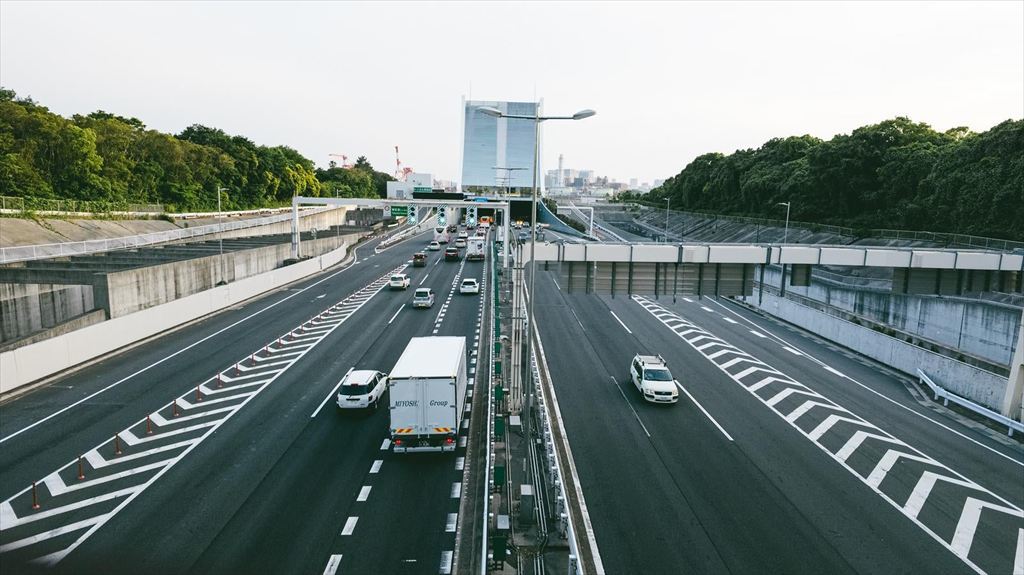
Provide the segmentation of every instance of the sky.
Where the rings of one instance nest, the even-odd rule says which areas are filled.
[[[589,107],[598,115],[580,122],[551,122],[543,128],[543,168],[552,170],[563,153],[566,167],[592,170],[620,181],[664,179],[676,174],[699,154],[757,147],[771,138],[808,134],[823,138],[901,115],[943,130],[962,125],[981,132],[1005,120],[1024,118],[1024,2],[764,2],[746,3],[450,2],[290,2],[0,2],[0,84],[67,116],[98,110],[139,118],[151,128],[174,134],[195,123],[216,127],[264,145],[288,145],[323,167],[332,153],[365,157],[380,171],[394,171],[394,146],[399,145],[403,164],[441,179],[459,179],[461,99],[526,101],[543,98],[545,114],[564,115]]]

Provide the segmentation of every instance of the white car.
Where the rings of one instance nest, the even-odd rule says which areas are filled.
[[[458,238],[455,242],[455,247],[458,248],[463,249],[461,248],[466,248],[467,244],[467,243],[466,239],[462,238]]]
[[[460,294],[479,294],[480,289],[478,281],[474,278],[467,278],[463,279],[459,289]]]
[[[395,274],[390,277],[389,284],[389,289],[407,289],[410,285],[411,281],[409,277],[405,274]]]
[[[377,408],[387,388],[387,375],[378,371],[368,370],[356,370],[351,372],[342,380],[337,398],[337,403],[339,410]]]
[[[412,308],[430,308],[433,306],[435,298],[434,292],[428,288],[417,288],[415,291],[412,303]]]
[[[643,355],[637,354],[632,361],[630,372],[631,380],[647,401],[655,403],[676,403],[678,399],[678,383],[671,374],[664,359],[659,355]]]
[[[439,251],[441,248],[440,243],[436,241],[431,241],[428,245],[427,249],[433,251]]]

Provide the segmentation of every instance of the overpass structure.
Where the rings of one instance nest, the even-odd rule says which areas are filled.
[[[805,245],[667,244],[629,243],[576,243],[546,242],[535,247],[538,262],[557,263],[569,291],[578,289],[586,292],[667,295],[685,294],[700,295],[749,295],[754,267],[760,265],[782,265],[784,270],[782,290],[788,278],[789,285],[806,285],[810,277],[810,268],[817,265],[894,268],[895,275],[894,288],[903,293],[948,295],[961,292],[965,286],[995,283],[1003,290],[1021,292],[1024,278],[1024,253],[955,249],[925,249],[905,247],[876,247]]]

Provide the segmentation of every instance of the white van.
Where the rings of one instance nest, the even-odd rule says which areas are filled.
[[[676,403],[678,399],[678,383],[673,377],[665,361],[661,356],[643,355],[637,354],[632,361],[630,372],[631,380],[647,401],[658,403]]]

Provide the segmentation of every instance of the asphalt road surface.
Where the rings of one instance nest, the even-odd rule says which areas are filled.
[[[422,235],[375,254],[373,244],[358,248],[359,263],[313,277],[167,334],[60,379],[0,407],[0,571],[6,574],[52,567],[48,572],[159,573],[281,573],[285,572],[392,573],[437,573],[451,560],[461,489],[465,434],[456,453],[397,455],[388,450],[388,411],[385,405],[370,413],[340,414],[333,401],[335,387],[349,368],[389,371],[412,336],[465,335],[473,376],[482,297],[457,294],[457,282],[464,277],[483,278],[483,262],[442,262],[440,252],[431,252],[427,267],[411,268],[411,256],[431,238]],[[437,292],[437,304],[429,310],[411,309],[412,290],[422,285]],[[390,291],[384,281],[396,269],[411,275],[411,289]],[[33,510],[32,482],[40,508]]]

